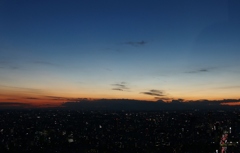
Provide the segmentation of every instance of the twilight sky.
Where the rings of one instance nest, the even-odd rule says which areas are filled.
[[[33,0],[0,0],[0,102],[29,102],[33,104],[46,103],[54,103],[71,100],[78,98],[102,98],[113,99],[117,98],[147,100],[155,100],[160,99],[167,100],[176,99],[195,100],[202,99],[217,100],[226,98],[239,99],[240,83],[240,0],[203,0],[199,1],[187,0],[80,0],[73,1],[61,0]]]

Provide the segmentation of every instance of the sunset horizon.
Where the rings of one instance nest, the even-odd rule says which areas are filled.
[[[72,101],[83,98],[99,100],[100,99],[129,99],[151,101],[162,100],[168,102],[175,100],[182,99],[186,102],[195,101],[206,99],[210,101],[220,101],[226,99],[234,99],[228,104],[235,105],[240,98],[240,59],[240,41],[239,3],[233,0],[208,1],[204,0],[200,2],[190,1],[159,1],[155,0],[151,2],[143,1],[95,1],[75,1],[67,2],[61,0],[57,2],[51,1],[36,1],[12,2],[3,0],[0,4],[0,103],[25,103],[31,105],[46,105],[50,106]]]

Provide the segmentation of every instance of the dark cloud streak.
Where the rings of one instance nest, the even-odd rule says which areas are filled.
[[[0,102],[0,109],[20,109],[31,108],[32,106],[32,105],[27,103],[13,102]]]
[[[146,44],[147,44],[147,42],[142,40],[143,41],[134,41],[136,42],[133,41],[125,42],[125,44],[137,47],[138,46],[142,46]]]
[[[31,62],[34,64],[43,65],[54,66],[58,66],[58,65],[50,62],[42,61],[35,61]]]
[[[209,72],[209,69],[199,69],[201,70],[189,71],[185,73],[200,73]]]
[[[143,94],[154,96],[165,96],[164,92],[160,90],[157,90],[154,89],[150,90],[146,92],[140,92]]]
[[[209,67],[207,68],[203,68],[190,71],[184,72],[187,73],[193,74],[196,73],[204,73],[211,72],[213,70],[219,68],[217,67]]]
[[[126,82],[123,82],[114,84],[111,85],[115,87],[113,88],[112,89],[112,90],[123,91],[129,91],[129,87],[127,87]]]

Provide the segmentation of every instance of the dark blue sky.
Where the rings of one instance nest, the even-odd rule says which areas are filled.
[[[176,0],[95,0],[66,1],[62,0],[54,1],[32,1],[28,0],[22,1],[1,0],[0,5],[0,83],[1,99],[5,101],[14,96],[22,101],[28,97],[61,96],[75,98],[119,98],[142,99],[148,100],[181,98],[190,100],[203,98],[208,99],[239,98],[240,82],[240,59],[240,27],[240,2],[236,0],[203,0],[199,1],[187,0],[180,1]]]

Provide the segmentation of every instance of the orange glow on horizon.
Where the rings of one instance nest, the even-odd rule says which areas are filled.
[[[35,89],[27,88],[19,88],[7,87],[3,86],[5,87],[0,88],[0,103],[3,102],[16,103],[29,104],[30,106],[39,107],[45,107],[60,106],[62,103],[67,102],[79,101],[82,99],[94,100],[105,99],[128,99],[137,100],[150,101],[154,102],[162,99],[165,102],[170,102],[173,100],[183,99],[183,102],[193,101],[197,101],[203,99],[209,100],[220,101],[223,99],[229,99],[218,96],[206,97],[198,95],[199,96],[190,95],[192,96],[184,96],[180,97],[176,96],[160,96],[156,99],[155,96],[144,94],[140,92],[127,92],[108,90],[109,91],[102,90],[98,90],[98,91],[93,93],[93,92],[89,93],[89,91],[79,92],[81,91],[65,90],[64,91],[54,90]],[[240,105],[240,102],[233,102],[231,103],[222,103],[222,105],[229,105],[231,106]],[[240,97],[234,97],[230,99],[237,99]]]
[[[239,106],[240,104],[240,102],[230,102],[226,103],[221,103],[221,105],[225,105],[234,106]]]

